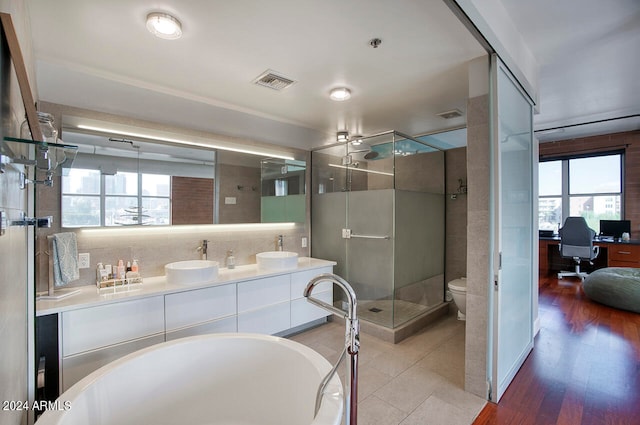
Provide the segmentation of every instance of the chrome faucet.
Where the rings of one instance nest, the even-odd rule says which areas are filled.
[[[348,352],[350,360],[347,364],[347,372],[348,380],[345,393],[345,425],[357,425],[357,416],[358,356],[360,344],[359,339],[359,323],[356,310],[357,306],[357,300],[353,288],[342,278],[333,274],[325,273],[312,279],[306,287],[303,294],[309,302],[344,318],[346,326],[345,337],[345,346],[337,362],[321,382],[316,395],[314,419],[320,407],[324,391],[328,383],[335,374],[340,363]],[[348,311],[346,312],[318,299],[311,297],[311,293],[316,286],[323,281],[331,282],[343,290],[347,298]]]
[[[207,258],[208,240],[202,240],[202,242],[200,246],[197,249],[198,252],[201,252],[201,255],[202,259],[206,260]]]
[[[279,251],[283,251],[283,243],[284,235],[278,235],[277,244],[277,250]]]

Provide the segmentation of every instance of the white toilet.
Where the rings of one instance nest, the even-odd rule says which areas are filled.
[[[467,289],[466,277],[461,277],[461,278],[453,280],[448,283],[448,288],[458,309],[458,320],[466,320],[466,287]]]

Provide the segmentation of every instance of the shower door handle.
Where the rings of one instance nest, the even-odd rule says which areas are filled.
[[[351,229],[342,229],[342,237],[345,239],[357,238],[368,239],[378,239],[387,240],[391,239],[391,237],[387,235],[388,236],[368,235],[358,235],[353,233]]]

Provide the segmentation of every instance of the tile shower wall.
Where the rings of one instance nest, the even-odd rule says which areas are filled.
[[[446,161],[446,230],[445,234],[446,254],[445,275],[447,282],[466,275],[467,263],[467,194],[458,194],[460,184],[459,180],[462,180],[463,184],[467,185],[467,147],[447,150],[445,155]]]

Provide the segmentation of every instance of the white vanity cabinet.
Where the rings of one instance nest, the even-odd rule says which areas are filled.
[[[165,296],[165,328],[167,341],[183,337],[212,333],[231,332],[237,332],[236,313],[236,284],[224,285],[169,294]]]
[[[245,332],[281,335],[301,330],[306,325],[331,314],[311,304],[303,296],[304,288],[313,277],[323,273],[332,273],[333,262],[307,258],[306,265],[291,271],[284,271],[279,274],[257,271],[246,265],[209,286],[194,288],[177,288],[159,279],[149,285],[145,284],[129,298],[128,294],[118,294],[115,299],[109,299],[90,287],[84,288],[74,301],[73,297],[60,301],[38,302],[36,306],[38,316],[53,317],[58,327],[57,345],[50,350],[59,355],[55,368],[58,373],[59,391],[63,391],[93,371],[108,363],[142,348],[182,337],[223,332]],[[313,296],[331,304],[333,296],[333,285],[327,281],[315,288]]]
[[[311,279],[321,274],[332,272],[332,266],[323,268],[303,271],[291,274],[291,291],[290,295],[291,301],[291,327],[294,328],[302,325],[306,323],[326,317],[329,313],[325,310],[318,307],[308,302],[303,295],[304,290]],[[333,284],[330,282],[323,282],[314,288],[312,296],[325,302],[331,305],[333,304]]]
[[[154,296],[146,298],[66,311],[61,314],[62,381],[61,386],[64,391],[87,374],[118,358],[135,351],[164,341],[164,296]]]
[[[290,313],[290,274],[274,276],[237,283],[238,299],[238,331],[271,334],[275,334],[291,328]]]

